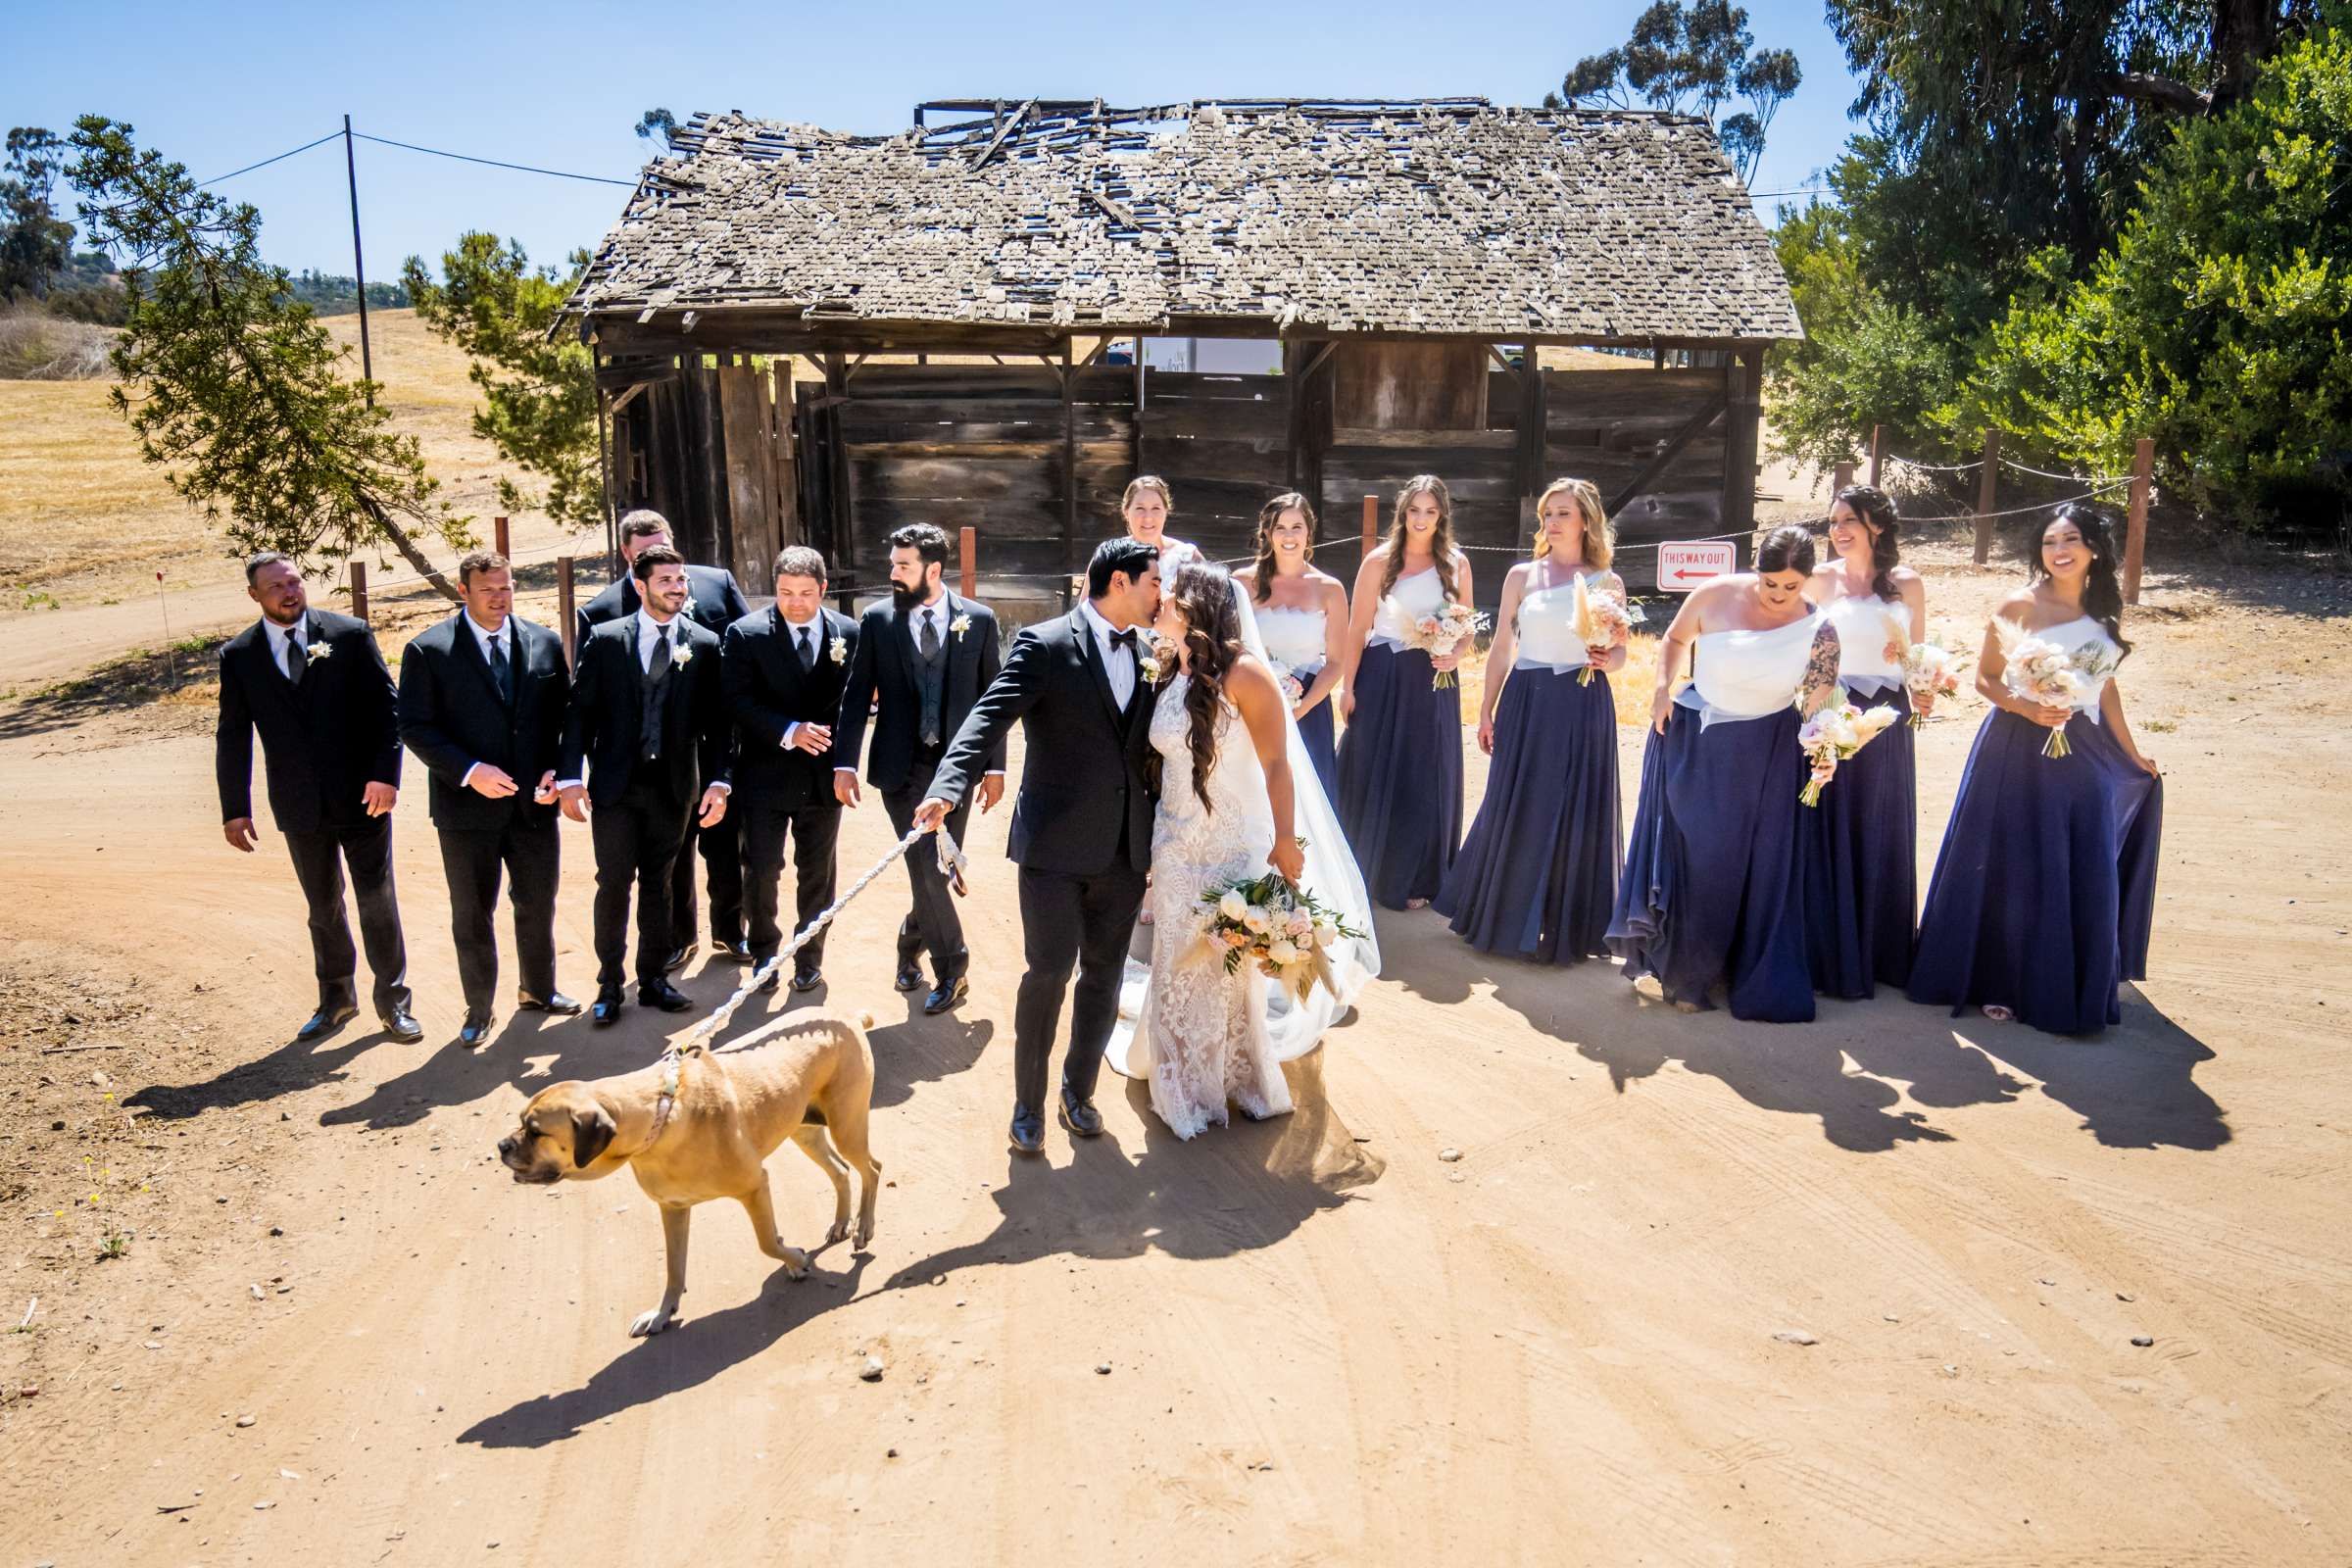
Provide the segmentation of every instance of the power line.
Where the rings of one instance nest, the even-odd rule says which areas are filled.
[[[198,182],[202,186],[216,185],[319,146],[342,135],[342,130],[335,130],[311,142],[215,178]]]
[[[637,181],[564,172],[434,149],[355,131],[356,137],[380,144],[439,157],[504,169],[576,180],[634,188]]]

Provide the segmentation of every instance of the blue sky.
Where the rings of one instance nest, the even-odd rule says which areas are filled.
[[[1621,43],[1644,0],[1604,0],[1576,9],[1518,0],[1494,4],[1296,4],[1080,5],[1045,0],[994,15],[986,6],[907,3],[855,7],[716,1],[694,7],[583,3],[522,10],[493,3],[389,6],[120,4],[103,8],[103,40],[83,8],[6,0],[13,68],[8,122],[66,131],[76,115],[93,111],[132,122],[140,138],[208,179],[339,128],[346,112],[360,130],[427,146],[629,181],[649,150],[632,129],[646,108],[731,110],[880,134],[907,125],[913,104],[926,98],[1043,95],[1140,103],[1213,96],[1485,96],[1496,102],[1536,103],[1577,58]],[[409,253],[436,256],[467,227],[518,237],[537,261],[598,239],[627,195],[622,188],[469,166],[361,142],[357,154],[368,276],[388,279]],[[1795,49],[1807,79],[1777,119],[1754,190],[1796,187],[1838,156],[1855,88],[1817,4],[1748,0],[1757,43]],[[340,140],[220,186],[262,210],[266,252],[280,265],[348,273],[352,258]]]

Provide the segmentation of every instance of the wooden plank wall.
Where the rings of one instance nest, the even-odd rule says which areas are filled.
[[[1720,368],[1646,371],[1595,370],[1544,370],[1547,420],[1544,468],[1548,476],[1590,478],[1609,501],[1643,470],[1678,430],[1725,392],[1725,370]],[[1726,452],[1725,427],[1721,419],[1687,443],[1671,463],[1614,518],[1620,545],[1651,544],[1664,539],[1695,539],[1722,532]],[[1630,551],[1619,568],[1630,586],[1639,592],[1654,585],[1654,551]]]
[[[1211,560],[1229,560],[1252,554],[1257,514],[1265,502],[1290,487],[1291,379],[1278,375],[1235,375],[1147,370],[1135,472],[1157,474],[1170,484],[1176,504],[1168,532],[1199,546]],[[1112,514],[1098,538],[1122,525],[1115,513],[1116,490]]]
[[[887,573],[887,535],[902,524],[927,520],[954,534],[963,524],[980,529],[983,574],[1056,577],[1081,568],[1097,538],[1117,524],[1117,500],[1134,463],[1132,372],[1124,368],[1088,368],[1071,374],[1077,512],[1075,531],[1064,528],[1064,409],[1059,375],[1054,367],[1039,363],[975,366],[867,366],[858,370],[848,384],[849,399],[837,411],[848,478],[846,555],[860,586],[878,583]]]

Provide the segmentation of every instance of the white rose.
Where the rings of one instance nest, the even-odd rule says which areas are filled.
[[[1339,934],[1336,927],[1325,924],[1317,924],[1313,931],[1313,943],[1315,947],[1327,949],[1338,940]]]
[[[1253,906],[1247,908],[1242,918],[1242,922],[1246,928],[1253,934],[1263,934],[1268,930],[1269,922],[1263,910]]]
[[[1278,966],[1289,966],[1300,957],[1299,950],[1287,938],[1277,937],[1268,945],[1267,957]]]
[[[1218,913],[1227,920],[1240,922],[1250,906],[1238,890],[1228,890],[1217,902]]]

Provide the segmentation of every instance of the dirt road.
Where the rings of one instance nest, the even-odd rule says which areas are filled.
[[[2352,1264],[2348,754],[2344,594],[2278,570],[2231,586],[2155,585],[2126,687],[2170,778],[2154,975],[2105,1038],[2070,1042],[1882,999],[1781,1029],[1642,1005],[1607,965],[1545,972],[1469,954],[1428,913],[1383,917],[1388,975],[1298,1076],[1298,1115],[1176,1145],[1119,1086],[1103,1096],[1108,1136],[1030,1164],[1004,1152],[1017,937],[1001,814],[977,828],[973,1000],[957,1016],[924,1020],[887,986],[901,888],[888,880],[845,918],[822,1002],[879,1013],[876,1147],[889,1180],[870,1256],[829,1249],[806,1284],[773,1274],[734,1211],[702,1212],[683,1322],[644,1344],[623,1331],[659,1290],[660,1229],[633,1184],[514,1188],[490,1148],[536,1087],[649,1060],[661,1037],[641,1010],[611,1032],[512,1020],[482,1054],[458,1051],[446,906],[420,785],[400,804],[400,876],[425,1046],[348,1034],[314,1052],[278,1045],[310,998],[300,906],[273,833],[250,861],[219,842],[201,714],[146,710],[55,728],[23,704],[0,719],[0,911],[9,1106],[0,1127],[8,1327],[37,1295],[27,1333],[0,1338],[0,1562],[994,1562],[2331,1563],[2352,1552]],[[1976,713],[1923,733],[1923,858],[1932,858]],[[566,830],[563,979],[588,990],[586,833]],[[773,1163],[786,1239],[813,1240],[831,1209],[817,1173],[789,1154]],[[1965,625],[2008,577],[1946,568],[1931,582],[1936,617]],[[863,866],[888,837],[870,807],[844,832],[844,866]],[[687,989],[713,1003],[734,973],[699,970]]]

